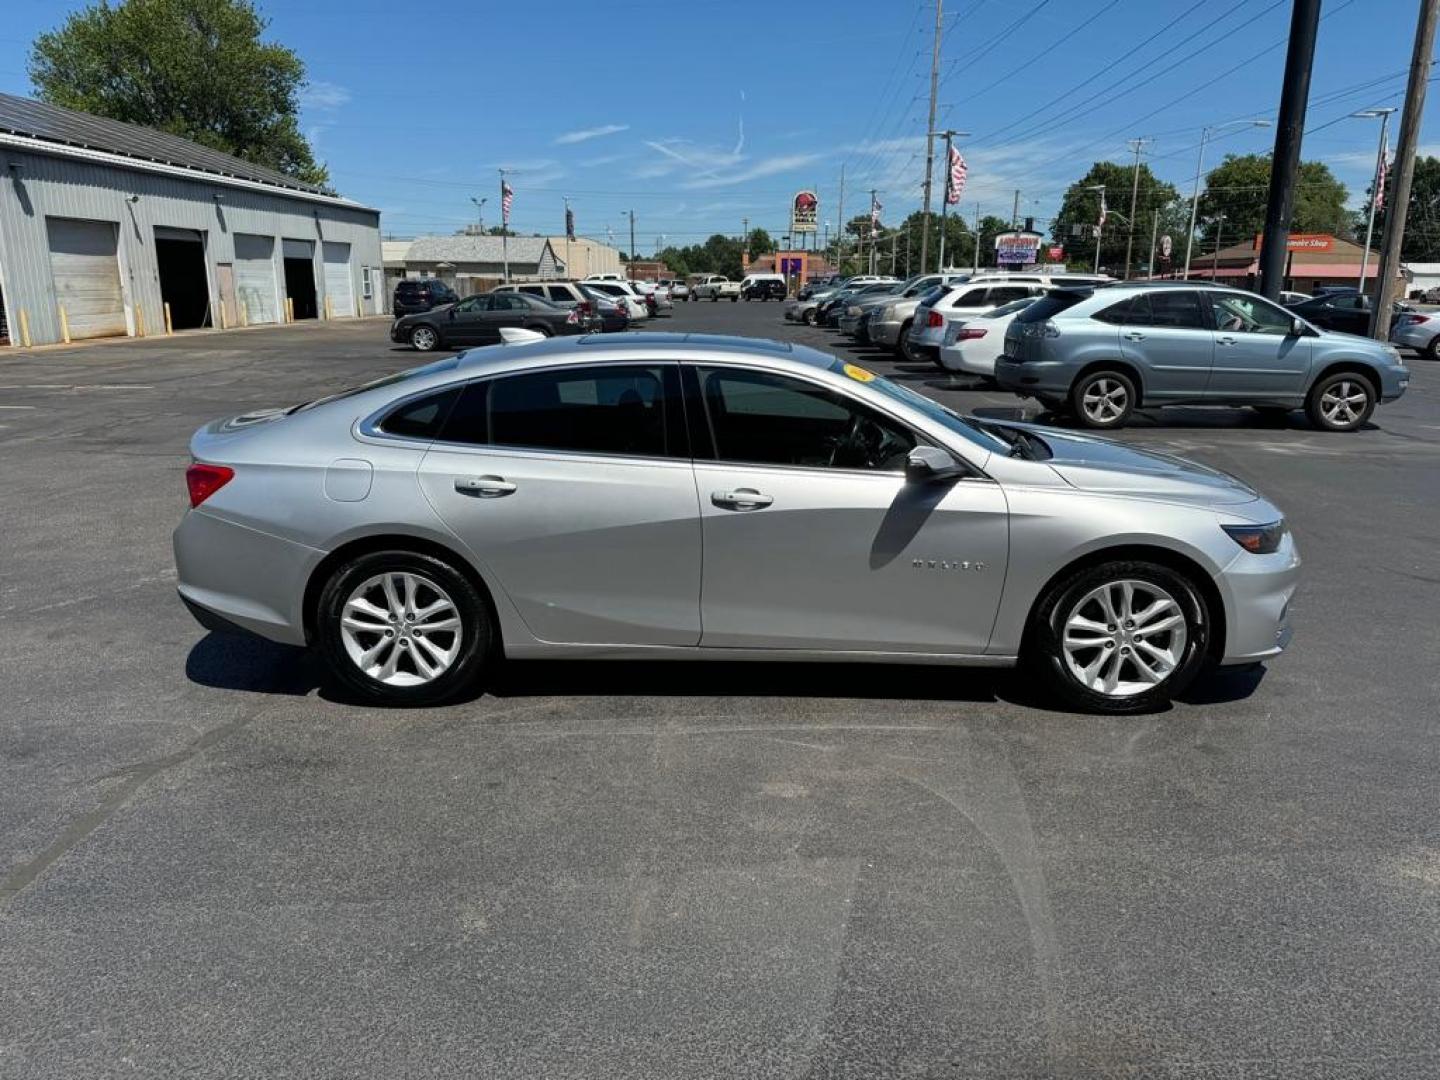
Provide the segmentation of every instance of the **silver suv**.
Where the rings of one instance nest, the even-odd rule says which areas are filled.
[[[1147,283],[1055,290],[1018,315],[1007,330],[1003,354],[996,363],[997,384],[1060,411],[1071,412],[1086,428],[1121,428],[1137,407],[1195,404],[1246,406],[1279,413],[1303,407],[1314,425],[1328,431],[1354,431],[1368,420],[1377,403],[1395,400],[1407,390],[1410,376],[1396,348],[1370,339],[1321,329],[1255,293],[1191,282]]]

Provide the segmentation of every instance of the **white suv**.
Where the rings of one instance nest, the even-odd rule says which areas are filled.
[[[1094,275],[1015,273],[1000,273],[976,275],[961,284],[954,284],[941,293],[932,292],[917,306],[905,345],[906,356],[911,360],[927,359],[938,363],[948,324],[988,312],[1019,299],[1040,296],[1055,287],[1094,285],[1112,279]]]

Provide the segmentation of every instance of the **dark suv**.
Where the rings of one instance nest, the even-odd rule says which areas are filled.
[[[393,313],[395,317],[428,311],[440,305],[458,302],[459,297],[450,287],[440,280],[426,278],[406,279],[397,282],[393,299]]]

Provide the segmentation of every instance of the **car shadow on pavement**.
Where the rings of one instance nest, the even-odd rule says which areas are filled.
[[[296,696],[305,696],[322,685],[326,677],[319,659],[305,649],[281,644],[239,632],[211,631],[194,645],[186,659],[186,676],[192,682],[213,688]]]

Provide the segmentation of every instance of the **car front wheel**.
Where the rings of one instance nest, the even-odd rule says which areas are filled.
[[[495,654],[496,633],[488,602],[471,581],[444,560],[420,553],[394,550],[363,554],[339,567],[326,584],[317,607],[315,630],[320,651],[339,680],[361,697],[384,705],[428,705],[451,698],[473,684]]]
[[[1338,432],[1354,431],[1363,425],[1373,412],[1376,402],[1374,389],[1367,379],[1354,373],[1341,372],[1329,376],[1319,381],[1312,390],[1307,403],[1307,411],[1313,424],[1323,430]]]
[[[432,327],[421,325],[413,328],[410,333],[410,343],[417,351],[426,352],[434,350],[440,343],[439,335]]]
[[[1440,335],[1433,337],[1423,351],[1423,355],[1430,361],[1440,362]]]
[[[1116,371],[1100,370],[1089,374],[1080,379],[1072,389],[1070,404],[1082,426],[1095,429],[1114,429],[1122,427],[1132,414],[1136,403],[1135,386],[1129,377]]]
[[[1194,585],[1179,573],[1161,564],[1129,560],[1108,562],[1080,570],[1057,583],[1035,611],[1023,659],[1049,692],[1067,706],[1087,712],[1130,713],[1156,710],[1184,691],[1205,664],[1210,634],[1208,612]]]

